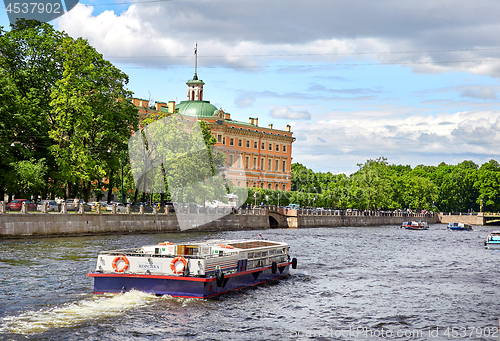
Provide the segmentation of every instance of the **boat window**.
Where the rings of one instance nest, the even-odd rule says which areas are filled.
[[[261,255],[261,257],[267,257],[268,252],[266,251],[267,252],[262,252]]]
[[[269,250],[269,255],[271,256],[275,254],[275,250],[273,249],[274,250]]]
[[[254,257],[254,253],[253,252],[249,252],[248,255],[248,259],[250,259]]]
[[[159,248],[155,248],[155,254],[159,254],[160,253],[160,249]]]
[[[259,258],[260,256],[260,252],[255,252],[254,254],[254,258]]]

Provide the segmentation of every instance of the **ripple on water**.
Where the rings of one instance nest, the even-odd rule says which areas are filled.
[[[116,339],[175,340],[278,340],[290,338],[293,330],[310,331],[330,328],[337,330],[353,328],[419,330],[457,326],[498,327],[497,315],[500,310],[500,277],[493,275],[497,269],[500,252],[484,249],[483,241],[489,229],[468,233],[451,233],[441,226],[433,225],[428,231],[410,231],[392,226],[372,228],[331,228],[253,231],[235,231],[205,234],[173,234],[109,236],[46,239],[32,243],[0,242],[0,266],[3,278],[0,282],[0,336],[35,335],[35,339],[59,339],[78,340],[81,335],[90,340]],[[299,267],[285,280],[237,291],[208,300],[161,298],[137,293],[127,298],[127,294],[110,297],[92,295],[92,279],[86,276],[86,271],[95,265],[95,256],[99,250],[134,247],[166,240],[175,241],[210,238],[254,238],[260,233],[270,239],[289,241],[293,257],[298,258]]]

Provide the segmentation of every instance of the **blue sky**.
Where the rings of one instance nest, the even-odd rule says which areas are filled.
[[[293,160],[317,171],[353,173],[366,160],[386,156],[390,164],[437,165],[442,161],[452,165],[468,159],[481,164],[493,158],[500,162],[499,106],[500,48],[497,37],[500,24],[496,15],[500,9],[500,3],[492,1],[371,1],[366,0],[340,1],[276,1],[178,0],[110,5],[124,1],[99,0],[83,2],[51,24],[74,37],[84,37],[103,55],[130,76],[129,88],[138,97],[159,101],[186,100],[186,83],[194,74],[194,45],[198,43],[198,75],[205,83],[204,98],[232,115],[234,119],[247,122],[249,117],[258,117],[261,127],[271,123],[280,130],[290,123],[296,139],[292,151]],[[8,26],[7,16],[1,12],[0,25]]]

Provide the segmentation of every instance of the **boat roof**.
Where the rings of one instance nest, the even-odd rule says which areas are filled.
[[[214,247],[222,245],[220,244],[231,246],[236,249],[240,249],[244,250],[256,248],[269,247],[273,247],[288,246],[288,244],[283,242],[279,242],[260,239],[244,240],[228,240],[219,239],[215,240],[210,240],[201,242],[185,243],[190,245],[207,246],[212,246]]]
[[[187,242],[180,242],[172,243],[167,241],[160,244],[161,245],[170,244],[181,245],[185,245],[191,247],[207,246],[217,248],[229,246],[231,249],[238,250],[247,250],[260,248],[275,247],[288,247],[288,243],[260,239],[238,240],[214,239],[214,240]],[[143,247],[148,247],[157,246],[158,244],[151,245],[146,245]]]

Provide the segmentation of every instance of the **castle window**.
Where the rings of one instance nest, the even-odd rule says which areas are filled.
[[[229,144],[230,146],[234,146],[234,139],[232,138],[230,138]]]
[[[268,147],[269,151],[272,151],[272,143],[269,143]]]
[[[246,142],[246,148],[250,148],[250,142],[248,139]]]
[[[276,144],[276,149],[275,147],[277,153],[278,151],[279,153],[279,144]]]
[[[240,139],[238,139],[238,147],[242,147],[242,140]]]
[[[258,147],[257,141],[254,141],[254,149],[257,149]]]

